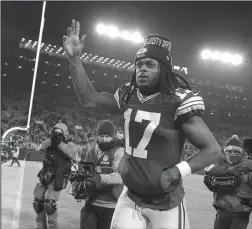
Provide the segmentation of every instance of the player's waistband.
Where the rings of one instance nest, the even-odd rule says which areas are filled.
[[[183,187],[179,186],[173,191],[168,193],[164,193],[156,195],[140,195],[131,190],[128,189],[127,193],[128,197],[138,205],[142,207],[144,207],[158,210],[162,211],[163,210],[169,210],[174,208],[178,206],[182,202],[185,195],[185,193]]]

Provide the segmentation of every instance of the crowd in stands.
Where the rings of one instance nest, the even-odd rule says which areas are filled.
[[[50,131],[55,124],[59,122],[63,122],[68,126],[69,132],[69,138],[73,140],[78,145],[80,149],[87,150],[94,144],[95,129],[99,121],[103,119],[108,119],[112,121],[116,127],[118,132],[122,130],[123,122],[122,117],[112,116],[105,114],[103,115],[93,108],[87,108],[86,110],[80,107],[77,98],[72,99],[72,95],[71,99],[55,100],[49,100],[45,96],[42,100],[40,96],[35,96],[33,106],[29,131],[28,132],[22,131],[16,131],[8,135],[9,141],[14,141],[19,143],[20,147],[29,150],[37,150],[42,141],[49,137]],[[24,100],[20,99],[20,94],[18,97],[2,96],[2,103],[1,101],[2,108],[1,115],[2,119],[1,136],[7,130],[12,127],[26,127],[27,123],[29,103],[28,99]],[[184,147],[184,157],[186,158],[198,151],[199,150],[190,144],[187,141]],[[233,134],[238,134],[240,137],[239,131],[230,133],[226,130],[224,134],[220,134],[216,137],[220,145],[224,145],[226,139]],[[22,98],[29,98],[29,95],[23,95]],[[79,152],[81,155],[81,150]]]
[[[65,106],[54,101],[51,102],[53,106],[45,106],[40,100],[40,103],[36,96],[33,106],[29,131],[14,131],[8,135],[6,141],[9,142],[18,142],[19,146],[28,150],[37,150],[42,141],[48,138],[51,130],[56,123],[61,122],[65,123],[68,127],[69,133],[69,138],[81,149],[88,150],[93,145],[95,140],[94,137],[97,124],[101,119],[109,119],[114,123],[118,132],[122,129],[119,125],[120,118],[108,116],[107,114],[103,115],[96,115],[97,113],[94,109],[90,108],[85,111],[82,109],[76,101],[71,101],[70,106]],[[28,101],[20,103],[20,100],[17,107],[15,98],[10,99],[10,97],[6,98],[3,95],[2,100],[2,107],[1,116],[2,120],[1,131],[1,136],[7,130],[13,127],[26,127],[28,116]]]

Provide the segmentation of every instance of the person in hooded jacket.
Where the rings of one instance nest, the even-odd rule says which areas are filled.
[[[68,140],[68,130],[67,126],[63,123],[58,123],[52,129],[50,138],[49,138],[42,142],[40,150],[45,153],[45,157],[43,161],[43,166],[38,175],[39,181],[36,185],[34,190],[34,194],[33,207],[36,213],[36,229],[58,229],[58,220],[57,201],[59,200],[60,192],[66,188],[68,180],[68,176],[71,170],[72,161],[74,161],[76,156],[77,149],[74,143]]]
[[[97,144],[92,147],[87,153],[83,153],[81,160],[87,162],[94,162],[96,167],[96,173],[94,177],[88,179],[88,181],[92,182],[94,186],[91,194],[89,198],[85,203],[85,206],[81,209],[80,216],[80,229],[109,229],[117,201],[121,193],[123,188],[123,184],[122,179],[118,171],[118,167],[124,152],[124,148],[118,146],[116,142],[116,138],[114,125],[110,122],[106,120],[102,120],[97,126],[96,133],[97,140]]]
[[[252,161],[244,157],[244,152],[241,140],[239,138],[237,135],[233,135],[231,138],[226,141],[224,149],[224,155],[223,160],[211,165],[205,169],[205,177],[211,177],[211,181],[215,182],[216,181],[227,177],[231,177],[235,178],[235,182],[228,181],[229,178],[227,178],[225,185],[220,185],[210,189],[214,194],[214,200],[213,205],[216,210],[216,217],[214,225],[214,229],[246,229],[249,223],[249,219],[252,209],[252,207],[246,205],[242,205],[239,199],[239,195],[252,196]],[[209,186],[209,182],[205,182],[206,185]]]

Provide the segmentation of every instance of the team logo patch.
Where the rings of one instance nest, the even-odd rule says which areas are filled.
[[[147,48],[144,48],[140,49],[137,53],[137,55],[142,54],[148,51],[148,49]]]

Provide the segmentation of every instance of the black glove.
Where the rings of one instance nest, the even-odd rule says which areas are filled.
[[[174,191],[179,183],[181,178],[181,175],[179,169],[175,166],[171,168],[163,171],[161,175],[161,190],[167,192]]]
[[[85,180],[95,184],[99,183],[101,180],[101,175],[97,173],[95,173],[95,175],[91,177],[89,177]]]

